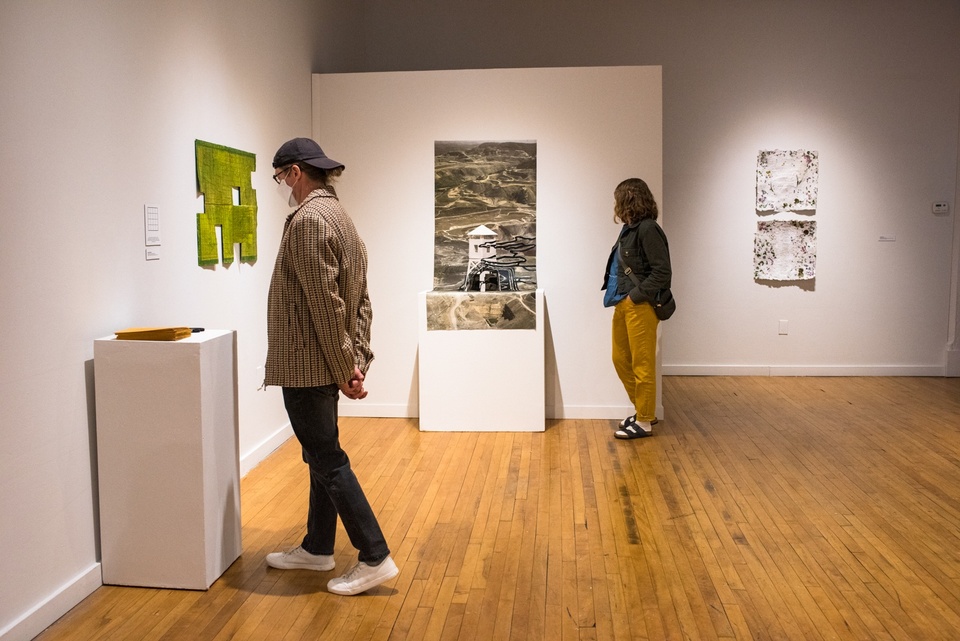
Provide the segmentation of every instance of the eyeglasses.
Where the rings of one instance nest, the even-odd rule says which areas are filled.
[[[289,172],[292,167],[292,164],[284,169],[277,173],[273,175],[273,179],[279,186],[281,179],[285,174]]]

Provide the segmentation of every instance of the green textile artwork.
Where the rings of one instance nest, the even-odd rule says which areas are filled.
[[[198,263],[202,266],[217,265],[221,253],[224,265],[230,265],[234,259],[233,245],[240,244],[240,262],[255,262],[257,255],[257,206],[256,193],[252,186],[251,177],[256,168],[256,156],[252,153],[202,141],[195,140],[198,191],[204,195],[204,212],[197,214]],[[221,248],[217,244],[216,227],[221,227]]]

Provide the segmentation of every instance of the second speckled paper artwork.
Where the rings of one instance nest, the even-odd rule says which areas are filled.
[[[814,279],[816,274],[816,221],[763,221],[758,223],[754,246],[754,279],[759,280],[792,281]]]

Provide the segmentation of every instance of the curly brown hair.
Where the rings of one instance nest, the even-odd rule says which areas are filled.
[[[614,221],[618,223],[633,224],[645,218],[658,219],[658,206],[647,184],[640,178],[630,178],[621,182],[616,188],[614,194],[615,199],[614,216]]]

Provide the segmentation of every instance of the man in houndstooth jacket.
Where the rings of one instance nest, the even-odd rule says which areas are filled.
[[[310,495],[306,535],[298,548],[266,555],[268,566],[281,569],[333,570],[337,517],[341,519],[352,544],[358,549],[358,562],[348,572],[328,582],[328,589],[336,594],[355,595],[370,589],[399,574],[377,520],[338,440],[337,407],[340,393],[354,400],[367,396],[363,383],[373,354],[370,349],[371,309],[366,282],[367,256],[365,246],[330,183],[345,167],[327,156],[313,139],[296,138],[282,145],[273,159],[274,177],[282,197],[296,210],[287,217],[269,290],[267,328],[268,340],[265,385],[282,386],[285,407],[310,471]]]

